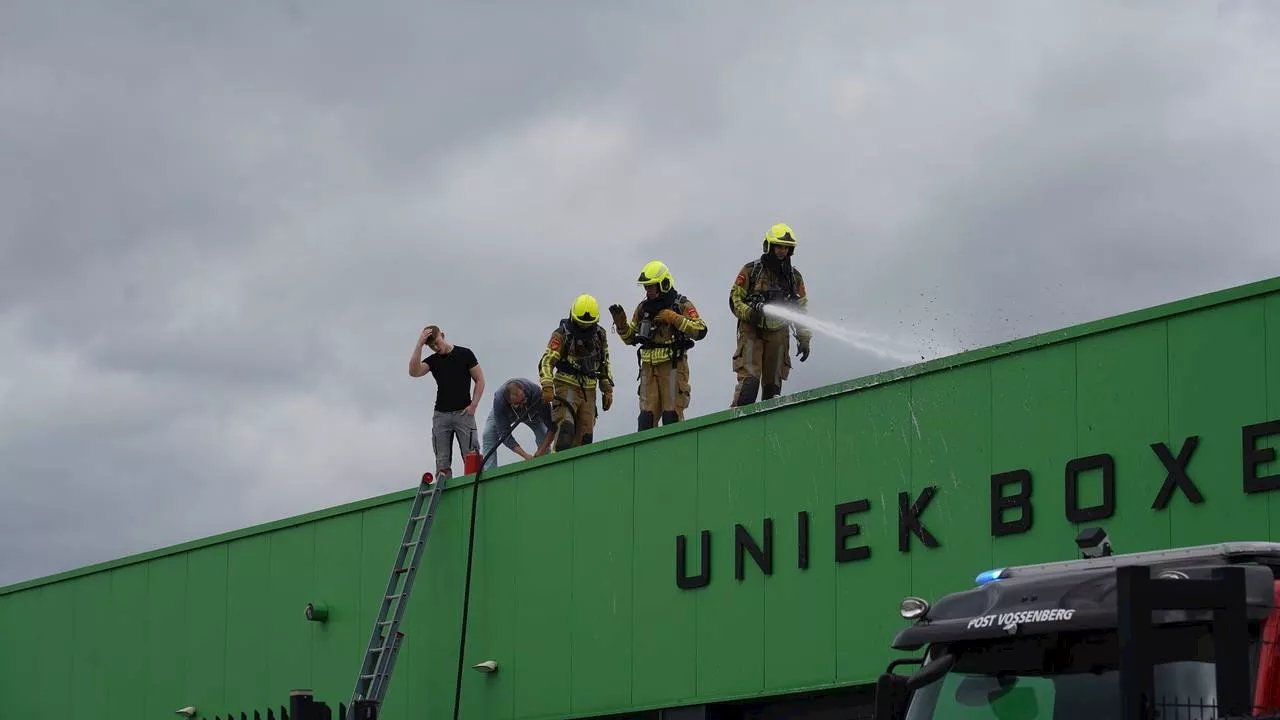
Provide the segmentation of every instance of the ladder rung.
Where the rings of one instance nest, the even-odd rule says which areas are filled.
[[[386,594],[385,599],[393,599],[400,598],[404,597],[404,593],[397,593],[399,594],[395,594],[387,595]]]
[[[413,521],[418,521],[424,519],[428,517],[429,513],[425,513],[420,515],[414,516],[410,519]]]
[[[419,544],[418,541],[411,541],[409,542],[405,543],[401,546],[403,547],[408,547]]]
[[[396,574],[401,574],[406,572],[410,569],[406,567],[399,567],[401,568],[397,568],[393,571],[393,575]]]
[[[387,621],[382,621],[377,624],[381,626],[384,625],[390,625],[395,621],[389,620],[385,620]]]

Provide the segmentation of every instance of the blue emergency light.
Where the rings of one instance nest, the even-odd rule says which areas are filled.
[[[998,568],[985,571],[977,575],[975,579],[975,582],[980,585],[986,584],[990,582],[1001,580],[1007,568]]]

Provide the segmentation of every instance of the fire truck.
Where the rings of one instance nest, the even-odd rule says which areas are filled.
[[[900,615],[910,622],[891,642],[894,650],[922,653],[893,660],[876,684],[875,720],[1117,720],[1241,718],[1280,717],[1280,542],[1232,542],[1116,555],[1104,530],[1090,527],[1077,535],[1078,559],[984,570],[976,576],[974,587],[949,594],[933,602],[912,595],[901,602]]]

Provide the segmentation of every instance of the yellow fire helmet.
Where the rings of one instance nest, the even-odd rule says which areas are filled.
[[[588,294],[582,294],[576,298],[571,308],[570,315],[575,323],[584,326],[591,326],[596,324],[599,319],[599,306],[597,300],[592,296]]]
[[[772,252],[774,245],[779,245],[791,247],[791,256],[795,253],[797,242],[794,234],[790,227],[785,224],[779,223],[773,225],[765,235],[763,245],[763,251],[767,253]]]
[[[639,275],[637,281],[638,284],[645,286],[656,283],[659,285],[659,290],[664,293],[669,291],[673,285],[673,280],[667,266],[662,262],[658,260],[653,260],[646,264]]]

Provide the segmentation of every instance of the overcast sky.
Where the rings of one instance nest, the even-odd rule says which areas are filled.
[[[79,4],[8,0],[0,12],[0,585],[407,487],[432,463],[429,428],[435,383],[407,377],[407,361],[420,328],[432,322],[478,355],[492,389],[509,376],[533,377],[548,336],[579,292],[632,309],[643,295],[633,281],[645,261],[662,258],[710,323],[710,336],[692,352],[693,417],[726,408],[734,381],[727,289],[772,222],[792,225],[814,315],[887,340],[899,351],[883,356],[819,335],[783,390],[795,392],[929,358],[1277,275],[1280,217],[1280,6],[1263,2],[779,2],[511,3],[159,2]],[[596,431],[604,439],[635,430],[635,356],[611,335],[618,396]]]

